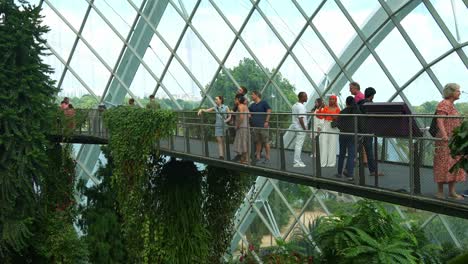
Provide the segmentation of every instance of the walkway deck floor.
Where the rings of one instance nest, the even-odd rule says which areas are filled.
[[[385,176],[379,176],[378,183],[378,187],[394,191],[405,192],[410,192],[410,176],[409,166],[397,164],[383,163],[378,163],[379,171],[383,172]],[[310,157],[310,153],[302,153],[302,160],[307,166],[303,168],[297,168],[293,167],[293,150],[286,150],[285,155],[286,165],[285,172],[291,172],[313,177],[315,172],[315,158]],[[421,188],[421,193],[423,196],[434,197],[436,186],[434,182],[433,172],[432,168],[424,167],[420,169],[421,180],[420,184]],[[190,139],[190,152],[187,152],[186,143],[183,137],[175,137],[173,150],[193,155],[204,156],[202,147],[203,141],[196,139]],[[271,149],[271,158],[270,163],[266,164],[262,162],[250,163],[256,166],[280,170],[281,166],[279,149]],[[323,167],[321,171],[321,177],[339,181],[353,182],[345,178],[336,178],[337,170],[336,165],[333,167]],[[217,144],[214,142],[209,142],[209,158],[219,158]],[[375,187],[375,176],[371,177],[367,168],[365,168],[365,185],[371,187]],[[468,189],[468,182],[463,182],[456,185],[457,192],[462,192]],[[169,149],[169,142],[161,142],[161,148]],[[230,155],[232,159],[236,155],[231,147]],[[468,198],[459,202],[468,204]],[[444,191],[447,193],[447,189]]]

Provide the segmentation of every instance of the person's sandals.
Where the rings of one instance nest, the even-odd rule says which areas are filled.
[[[454,193],[456,194],[449,194],[449,195],[448,197],[452,199],[459,200],[464,200],[464,197],[461,195]]]
[[[442,199],[446,198],[445,197],[443,193],[436,193],[434,196],[437,198]]]

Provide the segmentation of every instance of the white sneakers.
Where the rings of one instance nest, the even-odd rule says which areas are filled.
[[[293,167],[306,167],[306,165],[302,162],[297,162],[293,164]]]

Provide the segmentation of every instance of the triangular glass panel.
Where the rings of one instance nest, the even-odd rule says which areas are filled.
[[[182,67],[179,61],[173,60],[170,66],[169,65],[168,73],[162,81],[166,88],[175,98],[183,100],[188,102],[192,102],[193,107],[189,109],[185,108],[185,110],[191,110],[198,106],[198,105],[193,104],[197,102],[199,103],[201,98],[201,93],[200,88],[197,84]],[[201,76],[201,74],[193,73],[197,76]],[[158,88],[162,90],[162,87]]]
[[[309,26],[293,49],[293,53],[299,58],[301,63],[311,77],[318,86],[323,90],[326,83],[326,76],[330,69],[335,63],[332,57],[318,37],[312,29]]]
[[[242,33],[242,37],[249,46],[253,52],[260,61],[264,66],[269,68],[273,68],[277,66],[280,60],[285,54],[286,50],[277,37],[259,13],[255,11],[248,23],[245,29]]]
[[[107,20],[112,21],[112,24],[125,39],[127,36],[137,15],[137,11],[140,6],[134,6],[138,9],[135,9],[128,1],[122,0],[116,1],[112,1],[112,5],[108,0],[102,1],[95,1],[94,4],[97,9],[105,16]]]
[[[192,23],[197,30],[206,42],[209,43],[211,49],[212,49],[219,59],[223,59],[225,56],[227,51],[233,40],[235,35],[215,9],[208,1],[202,1],[200,5],[199,9],[192,20]],[[185,41],[190,42],[192,38],[197,38],[193,35],[188,36],[190,37],[185,36]]]
[[[41,15],[45,16],[43,24],[47,25],[50,29],[50,31],[46,33],[44,37],[49,45],[53,48],[64,61],[68,60],[73,45],[77,37],[73,31],[63,21],[54,11],[50,6],[45,3],[42,6],[42,10]],[[76,21],[81,20],[84,15],[84,9],[82,15],[74,15],[70,20]],[[80,22],[75,29],[78,30]]]
[[[468,9],[466,5],[466,0],[464,3],[461,0],[451,1],[450,4],[446,1],[440,0],[431,0],[430,2],[433,4],[435,9],[440,16],[447,27],[458,42],[458,43],[462,43],[468,41],[468,20],[465,19],[468,17]]]
[[[376,1],[366,2],[366,3],[358,1],[348,0],[342,0],[341,2],[351,16],[354,21],[363,32],[365,34],[369,32],[369,30],[365,30],[365,28],[370,26],[366,23],[371,20],[370,19],[376,12],[382,6]],[[384,11],[382,10],[379,15],[381,15],[383,19],[388,17]]]
[[[145,106],[148,100],[148,96],[152,94],[156,87],[156,81],[144,67],[140,65],[134,77],[130,86],[130,89],[134,95],[136,95],[139,99],[143,99],[145,100],[140,100]]]
[[[451,48],[450,44],[438,25],[434,20],[424,4],[421,3],[408,15],[401,21],[401,24],[415,45],[428,63],[432,61]],[[426,44],[430,43],[430,45]]]
[[[416,72],[422,68],[422,66],[417,59],[414,54],[405,41],[399,32],[395,27],[379,45],[374,49],[390,73],[398,84],[402,85],[410,79]]]
[[[92,87],[93,91],[97,94],[102,94],[105,88],[110,76],[110,72],[106,68],[98,59],[89,49],[84,43],[80,41],[77,46],[76,50],[71,62],[71,66],[89,87]]]
[[[299,12],[292,2],[288,1],[260,1],[259,7],[266,16],[276,30],[281,36],[289,47],[292,43],[306,23],[306,21],[302,15]]]
[[[176,44],[178,39],[179,39],[183,29],[186,24],[182,17],[177,12],[171,4],[168,4],[161,19],[160,20],[157,26],[157,31],[162,35],[172,48],[174,48]]]
[[[214,2],[217,8],[219,8],[223,15],[227,17],[231,24],[238,30],[239,30],[241,26],[244,22],[249,12],[252,7],[252,3],[248,0],[226,1],[220,0],[216,0],[212,2]]]
[[[203,86],[205,86],[211,82],[217,70],[219,65],[212,54],[208,50],[200,40],[196,36],[192,38],[189,36],[194,36],[192,31],[190,28],[185,35],[182,42],[187,44],[186,46],[182,46],[178,49],[177,53],[186,66],[189,67],[192,73],[197,79],[199,83]],[[189,85],[188,87],[193,90],[193,96],[200,97],[199,89],[192,89],[196,87],[196,86]],[[173,60],[172,64],[173,63],[177,63],[175,67],[179,68],[181,67],[178,62]],[[187,74],[184,70],[183,75]],[[178,73],[178,71],[174,71],[172,72]],[[190,38],[190,41],[187,40]]]
[[[313,22],[321,33],[328,44],[332,49],[335,54],[341,54],[345,49],[348,44],[352,39],[356,37],[356,32],[339,8],[335,2],[331,1],[327,1],[317,15],[313,20]],[[356,46],[362,44],[362,40],[357,40]]]
[[[158,78],[160,78],[163,71],[170,58],[171,54],[170,52],[163,43],[158,37],[154,36],[151,41],[146,51],[143,59],[144,61],[156,76]],[[141,64],[140,67],[144,67]],[[174,60],[177,58],[173,58]]]
[[[115,64],[124,44],[120,38],[112,31],[111,27],[107,24],[96,11],[92,10],[89,15],[88,19],[82,34],[84,38],[107,64],[112,68]],[[133,53],[128,48],[128,52]],[[121,37],[125,39],[126,35]]]
[[[47,8],[49,8],[49,4],[53,6],[61,15],[65,17],[70,24],[77,30],[80,28],[84,16],[89,4],[85,1],[75,1],[72,3],[66,1],[56,0],[50,0],[42,4],[42,6],[45,10],[47,4]],[[44,14],[45,16],[45,23],[47,20],[48,14]],[[51,26],[53,24],[46,23]],[[65,24],[63,26],[67,27]]]
[[[300,0],[299,0],[295,1],[298,3],[300,8],[305,12],[308,17],[312,15],[315,12],[319,5],[321,1]]]

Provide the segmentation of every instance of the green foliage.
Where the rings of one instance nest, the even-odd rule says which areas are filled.
[[[158,204],[154,205],[156,209],[151,217],[155,218],[153,225],[144,229],[150,230],[149,234],[154,236],[154,241],[151,246],[146,249],[145,255],[150,263],[206,263],[209,256],[209,244],[210,238],[209,233],[204,223],[202,208],[203,197],[201,189],[202,176],[193,162],[187,161],[179,161],[172,159],[162,166],[159,176],[154,178],[155,196]],[[159,259],[150,258],[152,256],[159,256]]]
[[[44,234],[36,244],[37,250],[41,256],[44,256],[44,260],[40,263],[55,263],[59,264],[76,263],[87,263],[87,257],[88,253],[86,244],[83,240],[79,238],[71,220],[70,212],[64,211],[55,211],[50,213],[45,221],[40,223],[45,230]]]
[[[40,9],[32,7],[20,1],[21,9],[12,1],[0,1],[0,12],[5,14],[4,25],[0,26],[0,82],[1,86],[0,101],[0,183],[2,190],[0,194],[0,262],[5,262],[3,258],[9,258],[8,254],[18,254],[27,248],[30,242],[29,238],[33,235],[31,231],[38,209],[38,194],[34,189],[42,185],[42,180],[47,176],[47,157],[44,150],[47,142],[43,132],[50,126],[54,97],[58,90],[49,76],[52,71],[50,67],[42,62],[41,57],[45,52],[43,34],[49,29],[41,24]]]
[[[317,219],[311,227],[313,239],[321,250],[320,258],[326,263],[440,263],[437,256],[439,252],[440,248],[432,245],[421,235],[422,231],[415,229],[408,230],[402,226],[397,216],[389,213],[381,206],[376,203],[364,200],[357,203],[355,213],[352,215],[339,213],[334,216],[324,217]]]
[[[465,120],[460,126],[454,129],[452,138],[450,139],[449,146],[451,153],[452,157],[460,156],[460,160],[450,169],[450,172],[453,172],[459,169],[462,169],[468,172],[468,120]]]
[[[233,221],[235,213],[242,201],[251,181],[249,176],[243,175],[236,171],[210,166],[208,166],[204,172],[205,179],[203,188],[204,200],[203,210],[208,230],[211,234],[210,253],[210,263],[218,263],[222,257],[226,254],[231,241],[234,228],[234,223]]]
[[[261,91],[269,79],[253,59],[245,58],[240,61],[238,66],[233,67],[230,71],[232,75],[237,81],[239,84],[245,86],[250,91],[256,90]],[[213,97],[220,95],[224,96],[224,100],[225,104],[230,106],[234,105],[234,99],[237,89],[235,85],[224,71],[221,71],[218,76],[209,93]],[[261,97],[270,104],[274,111],[291,111],[287,105],[279,95],[274,86],[270,84],[265,90]],[[273,80],[277,83],[280,89],[284,94],[288,101],[293,104],[297,101],[297,97],[295,87],[279,73],[278,73]],[[271,74],[271,71],[267,69],[268,73]],[[275,97],[271,97],[274,93]]]
[[[448,262],[448,264],[464,264],[468,263],[468,252],[465,252],[465,253],[456,257]]]
[[[111,178],[113,166],[113,160],[107,147],[102,147],[102,151],[107,159],[107,163],[105,165],[101,163],[95,177],[102,182],[87,189],[83,181],[80,185],[80,190],[86,198],[86,204],[80,206],[80,211],[81,217],[78,223],[81,229],[85,234],[84,238],[88,245],[89,259],[91,263],[128,263],[127,253],[125,243],[122,234],[122,225],[123,223],[122,216],[118,214],[118,205],[116,202],[117,194],[114,188],[111,184]]]

